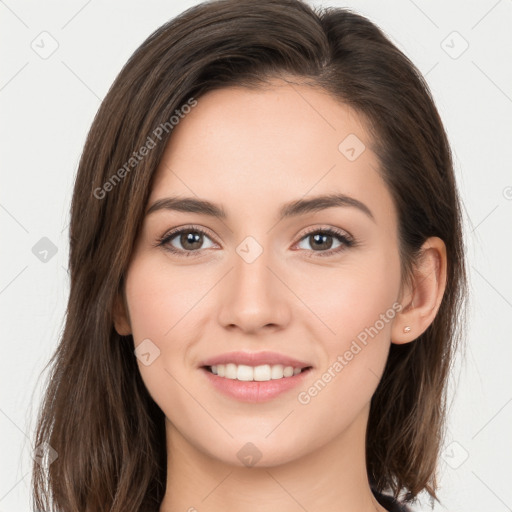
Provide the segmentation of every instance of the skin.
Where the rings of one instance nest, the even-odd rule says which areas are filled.
[[[255,90],[233,87],[208,92],[198,99],[198,105],[176,126],[157,171],[148,204],[172,195],[194,196],[221,204],[228,216],[223,220],[196,213],[159,210],[146,216],[127,271],[125,294],[118,298],[114,314],[116,331],[133,335],[135,346],[148,337],[161,353],[148,367],[137,360],[146,387],[167,418],[168,483],[160,512],[242,510],[246,512],[322,510],[335,511],[383,511],[371,493],[365,467],[365,433],[371,399],[384,369],[391,343],[412,343],[431,323],[440,305],[446,282],[446,253],[444,243],[434,236],[425,242],[425,255],[410,285],[401,287],[396,212],[390,193],[378,172],[379,162],[371,149],[372,141],[358,114],[320,89],[274,79],[266,89]],[[222,395],[209,384],[198,365],[206,358],[233,350],[280,352],[310,363],[314,367],[304,384],[264,403],[245,403]],[[371,326],[396,303],[403,307],[308,404],[299,403],[297,395],[317,381],[365,328]],[[278,210],[285,202],[340,191],[368,205],[375,221],[354,207],[335,207],[278,221]],[[196,247],[197,257],[176,256],[155,243],[173,228],[193,225],[209,232]],[[328,237],[319,250],[305,230],[331,227],[352,235],[358,245],[346,248],[336,237]],[[348,134],[355,134],[367,147],[355,161],[348,160],[337,147]],[[264,252],[249,264],[235,250],[248,235],[256,239]],[[243,464],[236,454],[250,441],[262,455],[252,468]],[[168,244],[183,252],[193,250],[177,236]],[[341,252],[322,257],[322,252],[341,248]]]

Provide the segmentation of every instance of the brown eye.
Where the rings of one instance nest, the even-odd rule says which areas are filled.
[[[203,249],[212,247],[214,244],[204,247],[205,240],[211,240],[207,233],[202,229],[194,227],[189,227],[187,228],[177,229],[165,235],[158,241],[157,246],[162,246],[167,250],[172,253],[185,256],[192,256],[196,255]]]
[[[340,252],[347,248],[355,245],[354,241],[344,233],[330,228],[325,229],[318,229],[307,234],[300,240],[307,242],[312,249],[305,248],[312,252],[316,252],[318,256],[327,256],[339,253]],[[338,244],[333,250],[333,239],[338,240]]]
[[[179,241],[182,247],[187,250],[196,250],[200,249],[203,242],[203,234],[196,232],[182,232],[179,236]]]
[[[326,249],[330,249],[333,244],[332,237],[331,235],[322,234],[316,233],[318,234],[308,235],[311,246],[314,250],[321,249],[319,250]]]

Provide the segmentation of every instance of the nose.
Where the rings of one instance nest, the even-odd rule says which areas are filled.
[[[252,261],[242,252],[234,254],[233,261],[234,267],[223,280],[218,319],[220,325],[226,329],[233,330],[239,329],[245,333],[256,334],[260,331],[272,330],[276,331],[286,328],[290,320],[290,306],[289,301],[292,295],[286,285],[284,276],[280,276],[278,265],[272,262],[270,251],[264,251]]]

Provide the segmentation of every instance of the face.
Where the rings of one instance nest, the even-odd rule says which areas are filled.
[[[260,91],[232,87],[209,92],[198,99],[198,105],[177,124],[156,175],[147,208],[166,198],[189,198],[214,203],[226,216],[214,216],[188,202],[188,208],[156,207],[146,215],[126,276],[125,316],[116,318],[116,328],[132,334],[136,348],[143,342],[145,356],[137,360],[146,388],[167,417],[167,428],[203,454],[228,464],[243,465],[240,450],[254,450],[245,444],[251,441],[260,453],[260,466],[285,463],[328,445],[347,433],[356,420],[367,417],[369,403],[385,367],[400,290],[400,275],[396,212],[389,192],[379,173],[379,162],[371,149],[372,141],[358,114],[319,89],[276,81]],[[223,369],[231,376],[264,378],[280,376],[278,362],[307,369],[293,376],[252,382],[221,377],[220,362],[232,360],[248,364]],[[345,201],[314,203],[309,201],[323,195],[344,195]],[[216,376],[203,366],[219,356]],[[262,359],[240,359],[240,351],[252,356],[267,352]]]

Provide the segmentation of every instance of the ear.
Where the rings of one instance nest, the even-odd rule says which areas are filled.
[[[124,292],[118,292],[115,299],[113,309],[113,317],[114,325],[115,329],[119,335],[123,335],[125,336],[131,334],[131,327],[129,318],[128,309],[124,296]]]
[[[403,299],[401,303],[403,308],[396,317],[391,332],[391,343],[402,344],[410,342],[419,337],[429,326],[433,322],[442,300],[446,285],[447,264],[446,247],[443,241],[437,237],[431,237],[424,242],[418,262],[415,266],[412,281],[408,284],[403,294]],[[410,327],[409,332],[404,332],[404,327]]]

